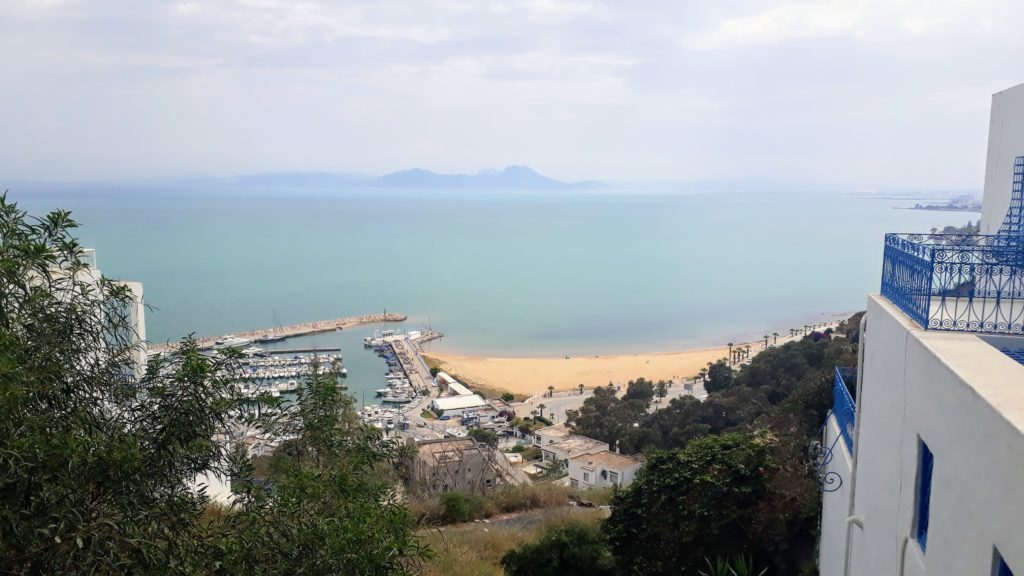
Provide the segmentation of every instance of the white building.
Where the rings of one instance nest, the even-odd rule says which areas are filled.
[[[587,455],[609,450],[609,445],[604,442],[581,435],[571,434],[562,440],[542,446],[542,459],[546,462],[561,462],[564,466],[568,467],[570,460],[578,456]]]
[[[887,236],[883,269],[882,295],[870,295],[861,334],[858,376],[854,382],[837,376],[834,409],[824,426],[822,467],[823,509],[819,558],[821,575],[897,575],[1002,576],[1024,573],[1024,392],[1024,236],[1007,234],[1003,224],[1006,213],[1017,218],[1024,205],[1018,178],[1014,195],[1014,156],[1024,156],[1024,85],[994,95],[984,199],[983,232],[1003,235],[954,240],[940,236]],[[845,398],[844,380],[856,399]]]
[[[584,489],[616,486],[623,487],[629,486],[633,481],[637,472],[643,464],[639,459],[606,450],[594,453],[579,455],[569,459],[567,469],[571,487]]]
[[[434,413],[441,417],[448,416],[458,416],[468,411],[473,411],[490,405],[482,397],[476,394],[446,397],[438,397],[431,401],[430,408]]]

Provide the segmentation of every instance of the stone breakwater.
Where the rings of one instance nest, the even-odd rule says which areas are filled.
[[[275,338],[285,338],[343,329],[368,324],[387,322],[404,322],[408,317],[402,314],[388,313],[386,314],[371,314],[303,323],[280,327],[260,329],[234,333],[238,337],[254,341],[264,336],[271,336]],[[148,345],[148,351],[154,353],[165,353],[176,347],[177,343],[166,343],[168,344]],[[222,336],[197,338],[196,341],[201,348],[211,348]]]

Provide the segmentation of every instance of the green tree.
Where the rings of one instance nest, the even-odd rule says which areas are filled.
[[[275,418],[237,395],[235,383],[223,376],[238,369],[236,352],[205,356],[190,338],[144,367],[138,365],[140,349],[131,319],[132,294],[125,285],[96,277],[71,231],[77,226],[68,212],[56,211],[36,221],[0,195],[0,414],[0,573],[25,574],[145,573],[358,574],[404,574],[428,553],[412,535],[409,514],[399,505],[386,477],[395,448],[359,422],[331,372],[316,374],[293,409],[275,406]],[[192,486],[201,472],[256,480],[245,452],[228,450],[228,436],[238,428],[290,433],[294,440],[282,444],[268,469],[267,483],[242,481],[232,510],[215,510],[205,492]]]
[[[494,431],[481,428],[473,428],[468,431],[468,435],[478,442],[491,447],[496,447],[498,443],[498,436]]]
[[[548,392],[548,397],[553,397],[553,394],[555,389],[553,385],[549,385],[547,388]]]
[[[509,403],[514,402],[515,398],[514,394],[507,392],[503,393],[502,392],[501,398],[504,402]]]
[[[582,395],[585,387],[584,384],[580,383],[578,386],[580,396],[581,395]]]
[[[536,542],[526,544],[507,553],[500,561],[508,576],[612,576],[615,572],[614,560],[598,527],[578,522],[572,522],[548,531]]]
[[[667,396],[668,392],[668,387],[666,382],[662,380],[658,382],[655,388],[655,393],[659,400],[663,400]]]
[[[611,515],[604,527],[617,562],[627,574],[646,575],[675,573],[692,574],[705,565],[704,558],[740,554],[761,544],[755,540],[760,519],[754,511],[768,498],[768,475],[778,467],[772,456],[771,446],[774,440],[766,433],[748,434],[733,434],[696,439],[680,450],[649,453],[647,463],[631,486],[614,496]]]
[[[0,195],[0,414],[0,572],[50,574],[134,572],[185,573],[196,568],[212,550],[200,518],[210,499],[188,487],[199,472],[229,473],[224,445],[213,436],[227,421],[234,401],[233,386],[216,375],[233,361],[229,357],[207,358],[188,340],[178,352],[141,376],[134,359],[138,350],[129,311],[133,297],[127,286],[94,276],[71,232],[77,225],[67,211],[55,211],[37,220],[29,216]]]
[[[719,360],[709,368],[707,376],[708,376],[705,388],[709,393],[723,390],[731,386],[734,378],[734,371],[725,361]]]
[[[650,404],[655,395],[654,387],[654,383],[644,378],[638,378],[627,383],[627,390],[623,397],[624,401],[635,400],[643,402],[645,406]]]

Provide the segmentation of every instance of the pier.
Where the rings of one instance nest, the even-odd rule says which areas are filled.
[[[408,317],[402,314],[388,313],[386,314],[373,314],[303,323],[280,327],[261,329],[235,333],[235,336],[255,341],[264,336],[270,336],[276,338],[288,338],[323,332],[345,329],[368,324],[388,322],[404,322]],[[168,353],[177,347],[177,343],[166,343],[168,344],[150,345],[147,349],[152,353]],[[200,348],[212,348],[218,339],[224,336],[198,338],[196,341]]]
[[[420,343],[444,337],[442,333],[434,331],[424,331],[416,340],[397,340],[390,343],[404,372],[414,390],[418,393],[428,388],[433,379],[427,366],[421,355]]]

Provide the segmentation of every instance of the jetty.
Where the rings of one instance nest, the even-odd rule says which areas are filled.
[[[432,381],[432,376],[421,354],[420,343],[444,337],[442,333],[433,331],[424,331],[415,339],[391,341],[389,344],[394,352],[410,384],[417,393],[421,393],[422,390],[427,389]]]
[[[276,338],[288,338],[323,332],[339,330],[369,324],[391,322],[403,322],[407,320],[407,316],[393,313],[372,314],[317,321],[235,333],[234,336],[254,341],[266,335]],[[164,353],[169,352],[176,348],[179,343],[167,343],[148,346],[148,352],[153,353]],[[196,338],[196,341],[200,348],[212,348],[221,336]]]

